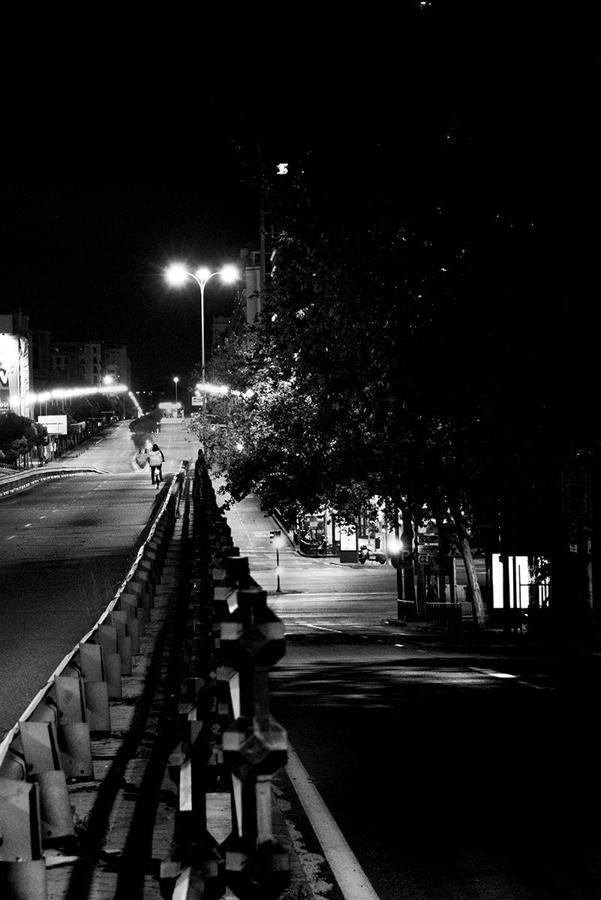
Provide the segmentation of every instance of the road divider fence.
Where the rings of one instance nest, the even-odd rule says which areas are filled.
[[[272,778],[287,760],[287,734],[269,713],[269,671],[285,653],[284,624],[268,607],[266,593],[250,574],[248,557],[241,557],[233,542],[227,519],[219,507],[201,451],[195,465],[189,582],[189,599],[182,636],[177,741],[169,757],[169,773],[178,786],[178,806],[171,852],[161,865],[161,880],[171,883],[173,898],[221,897],[226,886],[239,898],[268,900],[279,896],[290,881],[289,852],[274,837],[272,823]],[[230,832],[218,844],[209,827],[209,808],[228,806],[226,820]]]
[[[137,654],[161,578],[164,559],[175,524],[187,471],[187,463],[183,463],[170,485],[163,502],[128,574],[100,619],[63,660],[0,744],[0,897],[45,900],[47,895],[45,850],[75,837],[74,823],[68,788],[69,783],[94,779],[91,737],[112,733],[110,700],[121,697],[123,676],[132,673],[132,657]],[[75,470],[50,476],[80,473]]]
[[[285,653],[284,625],[268,607],[266,591],[251,576],[248,559],[234,546],[228,522],[218,503],[201,451],[192,470],[185,462],[175,477],[131,569],[100,619],[63,660],[0,745],[0,896],[9,900],[43,900],[56,895],[56,883],[47,876],[53,847],[61,854],[81,852],[70,790],[87,789],[102,775],[102,765],[95,774],[93,748],[104,740],[119,739],[119,723],[114,727],[111,710],[128,700],[123,693],[149,623],[156,629],[156,615],[165,615],[165,597],[172,606],[172,643],[162,684],[156,684],[164,698],[164,720],[159,730],[164,742],[163,784],[173,783],[177,801],[169,835],[153,875],[160,883],[161,896],[182,900],[224,896],[227,889],[242,900],[268,900],[279,897],[291,880],[289,853],[274,835],[272,778],[287,761],[287,734],[271,715],[269,703],[269,672]],[[146,877],[148,863],[142,862],[139,877]],[[59,865],[68,864],[69,856],[61,855]],[[126,863],[121,878],[131,877]]]
[[[92,467],[65,467],[61,468],[53,466],[46,468],[37,468],[4,476],[0,480],[0,499],[6,496],[10,496],[44,481],[89,474],[107,474],[107,471]]]

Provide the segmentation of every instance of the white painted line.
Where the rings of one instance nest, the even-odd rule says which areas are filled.
[[[16,538],[16,535],[12,535],[8,537],[7,536],[7,540],[12,540]]]
[[[340,602],[341,597],[345,598],[350,597],[363,597],[368,598],[379,597],[383,599],[396,597],[396,591],[368,592],[354,592],[338,591],[332,590],[332,591],[316,593],[298,591],[292,599],[319,598],[326,600]]]
[[[330,628],[323,626],[314,625],[310,623],[297,621],[295,624],[319,630],[323,630],[328,632],[332,632],[342,634],[343,632],[342,630]]]
[[[25,528],[30,528],[32,523],[28,523],[23,526]]]
[[[311,781],[308,774],[294,750],[289,746],[286,770],[323,850],[332,871],[345,900],[378,900],[378,897],[321,796]]]
[[[519,677],[513,674],[500,672],[494,670],[481,668],[469,667],[471,671],[492,677],[503,679],[516,679]]]
[[[46,518],[46,515],[43,515],[39,516],[39,519],[41,520]]]

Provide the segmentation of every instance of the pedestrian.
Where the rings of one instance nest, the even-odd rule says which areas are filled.
[[[151,472],[151,483],[156,485],[158,490],[159,483],[163,481],[162,474],[162,464],[165,458],[163,453],[159,446],[155,443],[148,455]]]

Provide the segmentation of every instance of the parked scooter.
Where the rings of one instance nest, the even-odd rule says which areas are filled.
[[[386,561],[386,554],[381,550],[372,550],[364,544],[359,548],[358,555],[359,562],[363,565],[368,560],[375,561],[383,565]]]

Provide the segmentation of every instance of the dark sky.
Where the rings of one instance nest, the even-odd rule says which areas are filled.
[[[174,373],[184,378],[199,358],[199,293],[194,284],[181,293],[166,289],[161,275],[166,262],[176,258],[215,266],[238,257],[240,247],[258,244],[258,201],[244,179],[257,136],[273,158],[298,155],[312,147],[331,153],[332,165],[361,178],[361,145],[377,138],[391,142],[393,166],[415,201],[428,192],[465,189],[467,199],[487,187],[502,199],[548,211],[551,219],[585,185],[591,189],[592,137],[598,137],[594,84],[595,58],[587,46],[586,21],[549,20],[549,5],[407,1],[390,13],[329,21],[308,11],[276,10],[263,20],[210,22],[182,7],[172,18],[116,18],[92,21],[70,18],[22,23],[10,33],[16,42],[18,63],[9,65],[4,172],[8,203],[4,224],[5,273],[2,312],[19,307],[30,316],[31,328],[48,328],[65,337],[106,339],[129,345],[134,388],[169,387]],[[461,146],[464,187],[456,182],[457,171],[436,167],[438,149],[447,134]],[[232,294],[212,283],[207,290],[207,314],[228,309]]]

